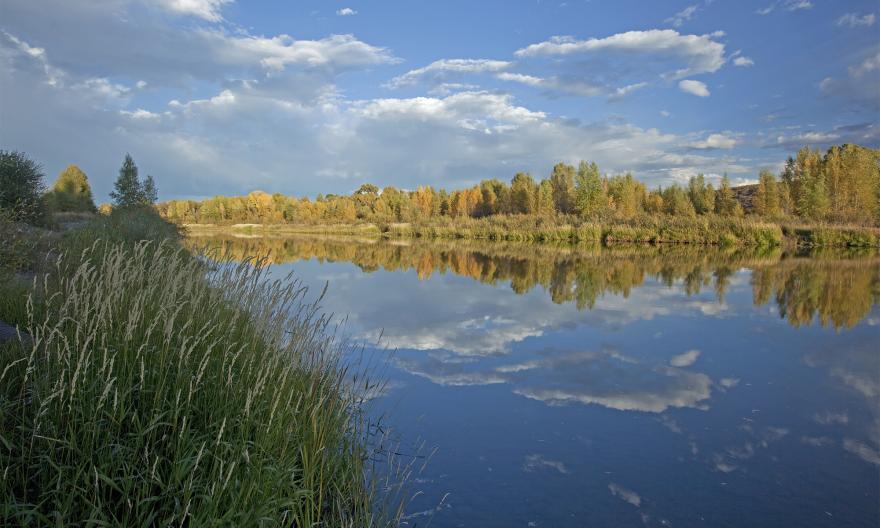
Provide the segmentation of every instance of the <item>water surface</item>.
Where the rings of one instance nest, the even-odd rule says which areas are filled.
[[[393,349],[385,392],[370,405],[408,446],[420,438],[438,449],[411,487],[422,492],[409,504],[408,526],[462,527],[699,526],[878,526],[880,514],[880,259],[875,253],[826,251],[811,254],[690,247],[573,248],[535,245],[399,242],[300,236],[284,238],[231,238],[193,239],[195,245],[209,244],[234,259],[269,254],[279,273],[292,270],[317,292],[329,281],[323,308],[348,317],[347,332],[363,342]]]

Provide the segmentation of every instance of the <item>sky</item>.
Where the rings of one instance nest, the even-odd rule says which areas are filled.
[[[423,184],[454,190],[488,178],[509,179],[518,171],[546,178],[555,162],[596,161],[604,174],[632,173],[651,187],[685,181],[700,172],[713,181],[726,172],[734,183],[754,182],[760,169],[780,170],[786,158],[803,145],[824,149],[843,142],[880,147],[880,6],[876,1],[788,0],[693,0],[673,2],[627,0],[429,1],[421,0],[1,0],[0,5],[0,149],[23,151],[43,165],[49,184],[68,163],[80,166],[88,175],[98,202],[106,201],[125,154],[130,152],[143,174],[155,176],[161,200],[244,194],[255,189],[300,196],[351,192],[366,182],[412,190]]]

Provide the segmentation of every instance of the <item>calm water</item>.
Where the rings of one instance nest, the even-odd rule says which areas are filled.
[[[371,403],[407,446],[421,439],[438,449],[412,487],[423,492],[409,506],[407,525],[443,527],[718,526],[879,526],[880,514],[880,259],[876,254],[827,252],[811,255],[725,251],[702,248],[629,248],[594,250],[527,245],[371,242],[340,238],[297,237],[280,239],[209,239],[232,257],[271,253],[279,272],[294,271],[317,292],[329,281],[324,309],[348,316],[347,332],[357,339],[394,349],[385,393]]]

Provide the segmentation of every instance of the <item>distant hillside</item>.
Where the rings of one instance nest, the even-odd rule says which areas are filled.
[[[736,198],[740,203],[745,213],[751,213],[754,209],[754,201],[756,197],[758,189],[758,184],[751,184],[734,187],[731,188]]]

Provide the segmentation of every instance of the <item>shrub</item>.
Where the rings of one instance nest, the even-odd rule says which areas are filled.
[[[43,200],[44,188],[42,167],[21,152],[0,150],[0,208],[14,211],[15,218],[32,223],[39,223],[45,221],[45,205]]]

